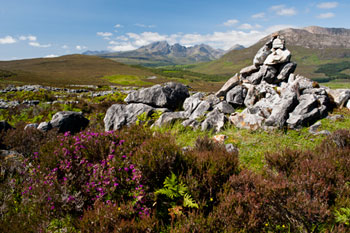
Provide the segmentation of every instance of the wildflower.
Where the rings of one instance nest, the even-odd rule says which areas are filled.
[[[120,209],[122,208],[118,207],[118,211],[122,210]]]
[[[282,228],[285,228],[285,225],[282,225]]]
[[[213,201],[213,198],[210,198],[210,201]]]
[[[266,228],[269,224],[267,223],[265,224]]]

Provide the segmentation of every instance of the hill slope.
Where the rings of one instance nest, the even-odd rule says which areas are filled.
[[[0,61],[0,80],[10,82],[14,82],[40,84],[51,84],[60,85],[79,84],[83,85],[87,84],[98,85],[107,85],[112,83],[101,77],[115,75],[123,75],[136,76],[142,78],[155,75],[154,73],[148,70],[133,67],[110,60],[94,56],[80,55],[69,55],[55,58],[44,58],[8,61]]]
[[[224,54],[224,51],[215,49],[207,45],[202,44],[191,47],[186,47],[179,44],[170,45],[165,41],[161,41],[159,42],[155,42],[146,46],[141,47],[138,49],[130,51],[103,54],[99,54],[98,56],[111,59],[127,64],[141,65],[146,66],[152,67],[157,66],[162,66],[187,64],[191,64],[201,62],[209,61],[217,59]]]
[[[345,61],[350,61],[350,30],[341,28],[324,28],[312,26],[302,29],[285,29],[277,32],[285,37],[287,48],[292,52],[292,60],[297,62],[298,66],[296,72],[311,78],[324,78],[325,74],[316,72],[320,66],[331,63],[339,63]],[[250,64],[256,53],[271,36],[271,34],[250,47],[245,49],[232,51],[226,54],[221,58],[212,62],[199,64],[192,69],[194,71],[212,74],[233,74],[237,72],[242,68]]]

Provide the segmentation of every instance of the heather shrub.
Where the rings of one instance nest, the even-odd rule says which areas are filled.
[[[57,130],[52,130],[46,133],[33,128],[29,128],[24,130],[25,125],[22,121],[21,123],[16,124],[15,129],[7,131],[6,133],[2,135],[1,140],[2,138],[2,144],[8,149],[14,150],[23,155],[27,157],[38,151],[44,145],[51,141],[55,141],[57,136]]]
[[[139,147],[135,153],[131,158],[133,163],[138,164],[143,176],[141,179],[143,184],[147,185],[149,189],[148,191],[152,192],[157,189],[161,188],[165,179],[173,173],[176,175],[186,172],[186,162],[184,159],[183,154],[181,150],[176,144],[174,140],[170,135],[164,134],[158,134],[156,133],[152,136],[147,138]]]
[[[127,202],[132,202],[134,211],[142,215],[148,215],[148,209],[144,208],[143,199],[145,194],[143,186],[140,182],[142,176],[140,170],[131,162],[130,155],[119,149],[124,142],[115,132],[96,133],[87,131],[72,136],[67,133],[58,137],[56,147],[52,147],[47,145],[38,153],[34,153],[33,157],[26,160],[25,166],[29,175],[23,185],[22,196],[22,205],[27,206],[40,206],[47,216],[55,217],[69,215],[76,216],[81,215],[86,208],[91,208],[97,200],[108,204],[115,205]]]
[[[90,208],[84,212],[84,214],[77,224],[82,233],[87,232],[101,233],[118,232],[160,232],[156,229],[158,229],[157,220],[153,217],[149,215],[145,215],[140,218],[137,214],[135,214],[134,208],[132,203],[129,203],[117,205],[113,204],[109,204],[102,202],[97,202],[92,209]]]
[[[335,213],[340,214],[339,210],[349,207],[349,174],[348,170],[350,150],[346,147],[346,143],[336,143],[328,141],[337,137],[338,131],[324,141],[321,146],[312,151],[285,150],[279,153],[265,155],[267,164],[260,174],[245,170],[236,175],[231,176],[229,180],[225,185],[223,191],[218,195],[219,203],[210,215],[211,223],[215,231],[223,231],[234,232],[238,231],[257,232],[265,231],[317,232],[331,231],[335,228],[345,227],[344,222],[337,221]],[[342,132],[342,140],[349,135],[348,133]]]
[[[183,178],[195,200],[205,201],[204,207],[210,210],[217,201],[216,195],[221,190],[222,186],[226,183],[230,176],[239,172],[239,168],[238,153],[236,152],[231,153],[226,151],[224,145],[213,142],[210,138],[205,137],[203,138],[198,138],[194,148],[185,154],[189,165],[189,171],[183,175]]]

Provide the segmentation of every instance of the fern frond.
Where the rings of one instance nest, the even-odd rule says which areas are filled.
[[[186,193],[184,196],[183,205],[185,207],[193,208],[197,208],[198,209],[199,207],[197,203],[195,203],[195,202],[192,198],[190,194]]]

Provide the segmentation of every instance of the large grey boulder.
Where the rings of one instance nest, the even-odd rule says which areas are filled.
[[[79,132],[87,127],[89,123],[89,120],[83,116],[84,115],[80,112],[66,111],[60,111],[62,112],[57,112],[52,118],[50,122],[50,123],[53,128],[57,128],[59,133],[63,133],[69,131],[73,134]]]
[[[318,83],[302,76],[300,75],[296,75],[293,79],[289,78],[291,79],[287,82],[291,85],[297,86],[298,87],[300,92],[302,92],[306,89],[317,88],[319,87]]]
[[[203,116],[207,113],[207,111],[211,110],[211,106],[212,107],[209,102],[204,100],[204,101],[201,102],[195,110],[190,116],[189,118],[192,119],[196,119]]]
[[[320,117],[320,112],[318,108],[316,108],[311,111],[303,115],[299,115],[291,114],[287,121],[288,126],[293,129],[294,128],[299,128],[302,126],[307,126],[318,120]]]
[[[201,130],[203,131],[212,129],[216,132],[218,132],[224,127],[226,120],[224,113],[222,113],[217,109],[214,110],[207,114],[206,119],[202,122],[201,126]]]
[[[183,104],[183,108],[186,113],[190,115],[190,114],[194,113],[193,112],[198,106],[201,102],[204,97],[204,94],[200,92],[198,92],[187,98],[185,100]]]
[[[258,89],[257,91],[256,86],[252,85],[247,85],[249,86],[245,86],[248,88],[246,96],[244,101],[244,105],[247,107],[251,107],[259,100],[258,97]]]
[[[164,108],[175,109],[182,105],[184,101],[189,95],[188,89],[185,85],[178,83],[170,82],[163,85],[155,85],[149,88],[145,88],[131,93],[125,98],[125,102],[130,103],[141,103],[149,105],[155,107]]]
[[[234,112],[235,110],[230,104],[225,101],[223,101],[221,102],[214,107],[214,111],[216,109],[225,114],[230,114]]]
[[[186,115],[186,113],[182,111],[183,112],[167,112],[163,113],[160,117],[153,125],[154,126],[161,127],[161,126],[174,123],[177,120],[183,120],[187,118]]]
[[[249,110],[245,110],[241,113],[234,113],[229,117],[230,122],[238,128],[240,128],[252,130],[256,130],[262,127],[263,124],[265,120],[266,119],[258,114],[253,114],[248,111]]]
[[[5,132],[10,129],[14,129],[13,128],[7,121],[0,121],[0,133],[3,132]]]
[[[234,87],[240,84],[240,78],[238,74],[236,74],[236,75],[230,78],[222,87],[215,95],[218,97],[221,97],[226,95],[226,93]]]
[[[253,64],[256,66],[262,65],[267,57],[271,54],[271,52],[272,44],[273,40],[271,40],[268,42],[261,48],[259,50],[255,56],[253,60]]]
[[[297,64],[293,62],[289,62],[285,64],[280,68],[280,69],[279,73],[277,77],[277,80],[280,82],[284,81],[288,81],[290,74],[294,72],[297,66]]]
[[[240,70],[240,72],[241,76],[245,78],[246,77],[252,74],[253,73],[257,72],[259,70],[259,66],[257,66],[253,64],[253,65],[246,67]]]
[[[152,112],[152,111],[156,109],[148,105],[140,103],[136,103],[134,104],[130,104],[126,105],[120,104],[115,104],[110,107],[107,111],[104,119],[105,131],[117,130],[121,128],[126,125],[130,125],[133,124],[137,121],[137,117],[142,114],[145,113],[149,116],[150,116]]]
[[[269,116],[265,122],[266,127],[267,126],[271,126],[280,128],[284,126],[288,118],[289,114],[296,106],[298,104],[297,95],[295,92],[290,91],[286,91],[279,102],[278,102],[272,107],[272,111],[270,116]]]
[[[277,69],[272,66],[263,65],[260,70],[262,73],[263,80],[270,84],[279,83],[277,77],[278,73]]]
[[[217,95],[211,94],[207,96],[203,99],[208,102],[211,106],[212,108],[215,104],[216,105],[221,102],[221,99],[216,96]]]
[[[310,94],[306,94],[299,97],[299,103],[294,110],[290,114],[287,123],[290,128],[297,128],[302,126],[306,126],[318,120],[320,117],[319,103],[317,99],[314,95]]]
[[[339,107],[343,107],[346,104],[350,97],[350,89],[327,89],[327,92],[331,97],[336,105]]]
[[[226,95],[226,101],[230,104],[237,107],[238,106],[242,106],[244,105],[244,101],[247,94],[247,90],[244,86],[240,85],[239,85],[230,90]]]

